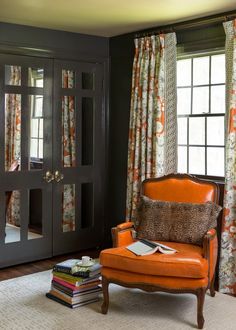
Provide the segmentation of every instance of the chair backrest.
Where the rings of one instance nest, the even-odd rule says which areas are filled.
[[[219,188],[217,184],[213,182],[199,179],[193,176],[186,174],[171,174],[158,178],[153,178],[144,180],[142,184],[141,193],[146,196],[152,199],[157,200],[177,202],[196,203],[205,203],[209,201],[219,203]]]

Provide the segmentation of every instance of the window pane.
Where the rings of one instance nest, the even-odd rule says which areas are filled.
[[[177,86],[190,86],[191,84],[191,59],[184,59],[186,60],[181,60],[177,61]]]
[[[209,111],[209,87],[194,87],[193,90],[193,114],[208,113]]]
[[[43,123],[44,119],[42,118],[43,119],[39,119],[39,138],[43,138]]]
[[[214,113],[225,113],[225,85],[221,86],[212,86],[211,89],[211,112]]]
[[[29,106],[31,110],[31,117],[42,117],[43,115],[43,95],[30,95],[29,98]]]
[[[38,138],[39,129],[38,125],[39,123],[38,119],[31,119],[31,137],[34,138]]]
[[[200,85],[209,84],[209,56],[207,56],[205,57],[194,58],[193,60],[193,85]]]
[[[207,118],[207,144],[210,145],[224,145],[224,117],[214,117],[210,118]]]
[[[189,144],[192,145],[205,145],[205,118],[201,117],[202,118],[189,118]]]
[[[185,147],[179,146],[178,149],[178,172],[181,173],[187,173],[187,147]]]
[[[191,88],[179,88],[177,91],[177,112],[179,115],[182,114],[190,114],[191,110]]]
[[[189,173],[194,174],[205,174],[205,148],[203,147],[190,147],[189,150]]]
[[[38,156],[41,160],[43,157],[43,140],[41,139],[38,140],[39,142],[38,141],[39,145],[39,156]]]
[[[220,54],[222,55],[215,55],[211,57],[211,82],[212,84],[219,83],[225,83],[225,54]]]
[[[30,157],[33,158],[38,158],[38,140],[33,138],[31,138],[30,143]]]
[[[207,148],[207,175],[222,176],[224,176],[224,148]]]
[[[178,118],[178,144],[187,144],[187,118]]]
[[[28,68],[28,86],[33,87],[43,87],[44,74],[44,70],[39,68]]]

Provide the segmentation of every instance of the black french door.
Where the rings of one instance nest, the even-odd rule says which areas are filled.
[[[33,57],[9,55],[0,55],[0,267],[12,265],[96,246],[100,244],[102,239],[102,189],[103,137],[104,121],[102,102],[102,69],[100,64],[83,63],[58,61]]]
[[[53,158],[54,175],[53,194],[54,205],[53,216],[53,248],[54,254],[60,254],[66,252],[98,246],[101,242],[103,233],[102,212],[102,176],[103,148],[103,118],[102,95],[102,68],[100,64],[83,63],[60,61],[55,61],[54,70],[55,74],[54,87],[55,98],[53,123],[54,127]]]

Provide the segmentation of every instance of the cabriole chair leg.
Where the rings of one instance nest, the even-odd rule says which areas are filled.
[[[198,329],[202,329],[204,325],[204,320],[205,322],[203,315],[203,308],[205,297],[206,290],[205,288],[201,288],[199,289],[198,289],[196,294],[197,296],[197,317]]]
[[[109,303],[109,294],[108,290],[109,284],[108,280],[104,277],[102,277],[102,282],[103,298],[104,298],[103,303],[101,307],[102,314],[107,314]]]
[[[213,276],[213,277],[210,284],[210,293],[211,297],[214,297],[215,295],[215,287],[214,289],[215,276]]]

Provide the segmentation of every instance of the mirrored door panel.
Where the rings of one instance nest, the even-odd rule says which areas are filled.
[[[5,211],[0,214],[0,246],[0,267],[37,259],[52,255],[52,233],[51,229],[52,197],[52,185],[45,180],[45,173],[52,168],[52,60],[10,55],[0,55],[0,183],[0,207]]]
[[[103,183],[104,161],[105,117],[103,103],[103,64],[94,63],[59,61],[39,58],[0,54],[0,268],[29,261],[96,247],[102,243],[103,231],[103,205],[104,187]]]
[[[55,254],[59,254],[65,252],[75,251],[82,248],[94,247],[101,243],[102,225],[102,196],[101,191],[103,155],[103,136],[104,118],[102,100],[102,85],[103,73],[101,64],[81,63],[61,61],[55,61],[54,72],[55,72],[54,89],[55,94],[54,121],[54,140],[53,147],[54,173],[60,173],[55,177],[54,190],[54,222],[53,220],[54,244],[53,248]]]

